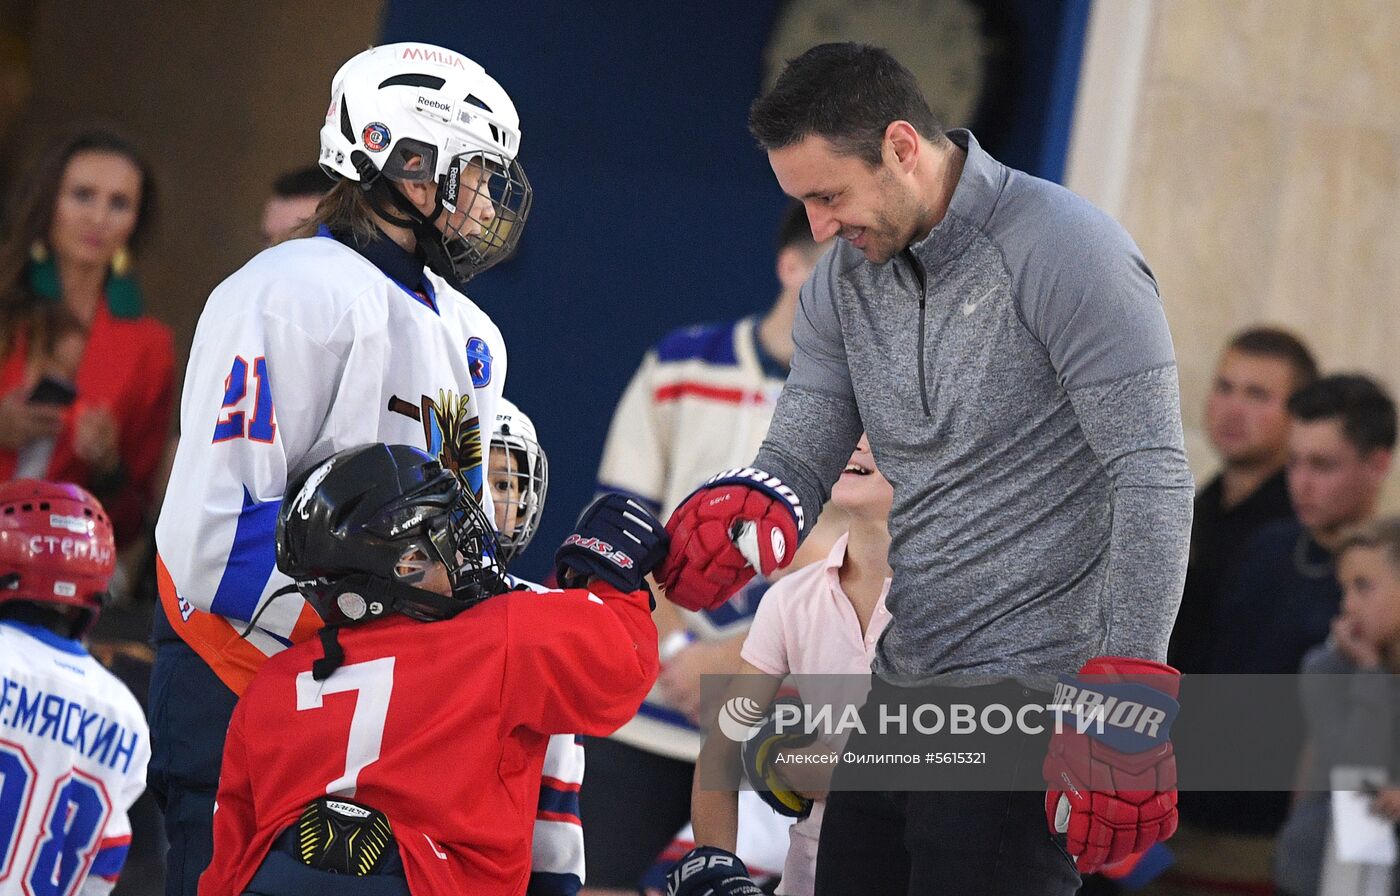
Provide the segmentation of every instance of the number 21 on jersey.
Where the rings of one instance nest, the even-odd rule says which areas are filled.
[[[243,438],[256,442],[272,443],[276,432],[272,391],[265,357],[256,357],[251,365],[242,356],[236,356],[225,382],[225,391],[219,418],[215,427],[212,442],[217,443]],[[248,401],[250,371],[255,382],[251,405]],[[248,419],[249,409],[252,416]]]

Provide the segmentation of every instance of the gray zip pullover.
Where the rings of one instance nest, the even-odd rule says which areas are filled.
[[[1163,660],[1184,581],[1194,488],[1184,453],[1174,350],[1156,284],[1135,243],[1110,217],[1066,189],[1002,165],[985,153],[968,130],[948,134],[968,155],[946,216],[929,235],[886,264],[874,265],[844,240],[825,255],[803,289],[793,334],[797,350],[768,435],[753,464],[781,478],[798,492],[811,523],[863,430],[868,431],[876,463],[896,488],[890,523],[893,579],[886,603],[893,617],[879,644],[874,670],[884,679],[903,684],[946,672],[1017,673],[1075,671],[1087,658],[1104,654]]]

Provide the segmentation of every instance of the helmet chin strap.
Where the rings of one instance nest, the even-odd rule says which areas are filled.
[[[361,176],[360,182],[372,209],[384,220],[392,225],[412,230],[431,270],[454,283],[459,282],[459,276],[449,258],[444,245],[444,237],[434,223],[444,210],[440,188],[435,196],[433,212],[425,216],[362,152],[355,152],[351,158]]]
[[[337,580],[326,598],[336,607],[342,594],[352,592],[359,597],[364,609],[363,615],[324,624],[319,635],[324,654],[313,663],[313,680],[323,681],[345,662],[345,652],[338,640],[339,628],[380,619],[395,612],[424,623],[451,618],[473,605],[450,596],[441,595],[388,579],[361,573],[345,576]]]

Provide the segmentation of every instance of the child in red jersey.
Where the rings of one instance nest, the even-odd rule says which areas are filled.
[[[548,735],[566,732],[607,735],[632,716],[657,675],[656,636],[643,577],[667,551],[664,528],[641,507],[619,496],[604,497],[588,509],[556,558],[562,593],[505,592],[490,525],[457,478],[420,451],[404,446],[373,445],[338,453],[310,470],[290,487],[277,524],[278,563],[327,622],[320,638],[279,652],[261,669],[235,709],[226,745],[214,824],[214,859],[199,883],[201,896],[338,893],[347,895],[524,894],[529,874],[531,835]]]

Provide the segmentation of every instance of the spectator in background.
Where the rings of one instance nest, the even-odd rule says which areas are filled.
[[[1309,676],[1352,674],[1359,676],[1342,690],[1322,684],[1326,679],[1302,678],[1301,685],[1311,747],[1304,786],[1281,831],[1275,856],[1275,881],[1282,896],[1311,896],[1319,891],[1331,817],[1330,770],[1342,766],[1386,766],[1393,751],[1390,739],[1396,720],[1390,677],[1400,671],[1400,517],[1390,517],[1367,524],[1347,536],[1337,548],[1338,575],[1344,596],[1340,615],[1332,621],[1329,641],[1311,650],[1302,663],[1302,672]],[[1400,821],[1400,788],[1381,787],[1372,800],[1372,812],[1392,821]]]
[[[1199,665],[1190,671],[1225,674],[1296,674],[1307,651],[1325,641],[1343,595],[1334,571],[1333,554],[1348,529],[1368,521],[1374,513],[1396,440],[1396,408],[1388,394],[1374,380],[1355,374],[1326,376],[1299,390],[1287,401],[1291,420],[1286,483],[1298,519],[1279,520],[1261,527],[1223,577],[1216,605],[1203,630]],[[1289,795],[1282,792],[1186,792],[1180,796],[1181,826],[1171,845],[1178,862],[1154,893],[1227,893],[1270,884],[1274,837],[1287,814]]]
[[[283,174],[273,182],[273,192],[264,205],[261,221],[261,234],[265,246],[271,246],[291,237],[297,229],[312,217],[320,201],[330,189],[334,183],[317,164]]]
[[[1277,521],[1262,528],[1245,548],[1223,582],[1217,612],[1211,616],[1207,672],[1295,674],[1305,652],[1325,638],[1342,596],[1334,572],[1332,554],[1347,530],[1369,520],[1374,514],[1396,440],[1396,407],[1382,386],[1364,375],[1344,374],[1324,377],[1296,392],[1287,405],[1292,419],[1287,467],[1288,490],[1298,520]]]
[[[1190,556],[1183,598],[1169,648],[1169,662],[1184,672],[1196,671],[1202,661],[1199,654],[1205,635],[1204,629],[1217,598],[1220,581],[1232,558],[1260,527],[1275,520],[1294,518],[1283,473],[1288,453],[1289,420],[1287,402],[1292,393],[1317,379],[1317,366],[1307,347],[1296,336],[1280,329],[1261,327],[1244,330],[1231,339],[1221,356],[1206,407],[1206,434],[1222,461],[1222,469],[1197,495],[1194,506]]]
[[[141,294],[132,275],[132,259],[150,230],[156,194],[148,165],[131,144],[114,134],[93,130],[43,152],[35,170],[22,180],[26,191],[14,207],[0,252],[0,480],[23,476],[76,482],[96,494],[111,514],[119,551],[143,535],[157,472],[166,443],[173,400],[173,349],[170,329],[143,313]]]
[[[780,292],[766,314],[730,321],[697,325],[671,332],[647,352],[614,413],[599,470],[598,490],[621,492],[637,498],[664,518],[690,491],[716,471],[745,464],[763,441],[794,350],[791,334],[799,290],[828,244],[814,242],[803,206],[794,202],[785,214],[778,232],[776,266]],[[662,677],[637,716],[608,740],[588,741],[588,778],[581,793],[589,887],[631,892],[674,833],[689,820],[691,781],[702,738],[695,724],[702,674],[730,674],[738,664],[740,648],[765,584],[742,591],[729,605],[709,613],[691,613],[659,600],[655,618],[662,638]],[[793,567],[822,558],[844,526],[839,519],[809,539]],[[765,811],[764,824],[777,818]]]

